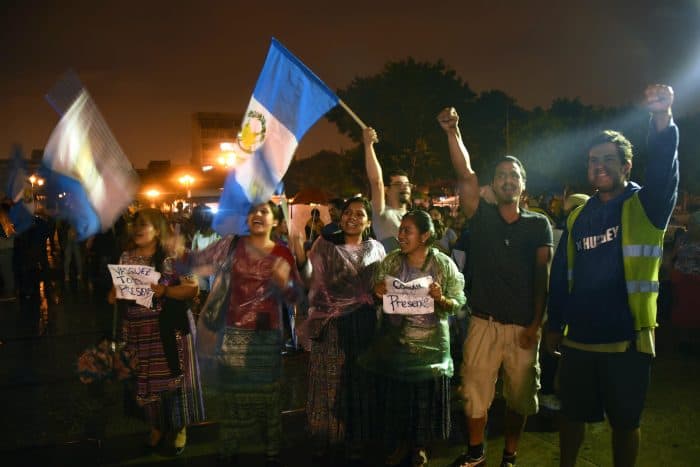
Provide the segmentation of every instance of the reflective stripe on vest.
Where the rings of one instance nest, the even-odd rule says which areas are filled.
[[[623,256],[628,257],[651,257],[662,258],[662,248],[656,245],[628,245],[623,247]]]
[[[627,289],[628,294],[639,293],[658,293],[659,289],[659,281],[626,281]]]
[[[653,225],[646,214],[637,193],[623,202],[621,217],[622,248],[624,272],[629,305],[634,321],[635,330],[656,326],[656,302],[659,289],[658,272],[662,257],[663,238],[665,229],[660,229]],[[585,204],[574,209],[567,220],[568,237],[567,242],[567,254],[569,291],[573,290],[573,276],[574,260],[576,255],[575,244],[572,233],[574,224]]]

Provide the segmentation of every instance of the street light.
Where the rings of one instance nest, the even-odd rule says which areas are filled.
[[[191,175],[187,174],[185,175],[184,175],[179,178],[179,182],[185,186],[187,193],[187,198],[190,199],[191,197],[191,186],[195,180]]]
[[[44,179],[33,174],[28,178],[28,179],[31,185],[31,192],[32,202],[36,201],[38,205],[38,201],[34,199],[37,197],[35,193],[35,185],[41,187],[44,185],[45,181]]]
[[[154,188],[151,188],[145,192],[146,197],[150,200],[150,205],[151,207],[155,207],[155,201],[160,195],[160,191]]]
[[[38,177],[35,175],[31,175],[28,179],[30,182],[33,189],[35,184],[41,187],[45,182],[46,181],[42,178]]]

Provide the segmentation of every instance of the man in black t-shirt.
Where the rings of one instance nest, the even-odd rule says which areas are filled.
[[[488,409],[493,400],[499,369],[503,369],[504,395],[507,405],[505,423],[505,445],[501,466],[515,466],[517,447],[527,417],[538,411],[537,391],[539,387],[538,351],[552,251],[552,232],[548,221],[543,215],[525,210],[519,207],[520,196],[525,188],[526,173],[519,159],[506,155],[496,165],[492,185],[497,204],[491,205],[481,199],[477,175],[471,167],[469,155],[461,137],[458,125],[459,118],[454,108],[446,108],[439,114],[438,121],[447,134],[451,159],[459,180],[461,208],[470,222],[470,274],[472,278],[471,308],[472,317],[464,348],[462,368],[462,387],[469,432],[469,450],[455,461],[454,466],[467,467],[485,465],[484,434]]]

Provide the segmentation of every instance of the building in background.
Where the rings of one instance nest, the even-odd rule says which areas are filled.
[[[223,165],[220,159],[222,155],[222,144],[229,144],[235,141],[238,133],[242,116],[238,114],[213,112],[198,112],[193,114],[192,119],[192,150],[191,165],[197,167],[220,167]]]

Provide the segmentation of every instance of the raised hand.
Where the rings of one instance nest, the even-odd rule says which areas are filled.
[[[377,133],[372,127],[366,127],[363,131],[363,141],[365,145],[370,145],[374,144],[378,142],[378,138]]]
[[[438,114],[437,119],[441,127],[447,132],[457,129],[459,121],[459,115],[454,107],[445,108]]]
[[[674,92],[671,86],[660,84],[655,84],[653,85],[649,85],[645,90],[645,104],[650,112],[655,113],[669,113],[674,100]]]

